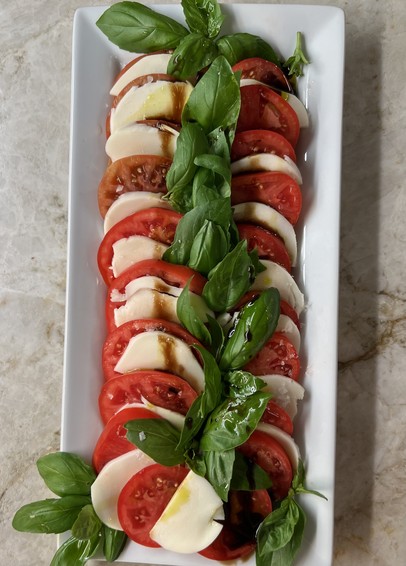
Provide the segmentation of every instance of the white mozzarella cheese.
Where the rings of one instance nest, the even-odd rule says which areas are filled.
[[[178,297],[181,293],[182,289],[168,284],[162,279],[160,277],[152,276],[143,276],[135,279],[125,286],[124,293],[120,293],[118,290],[114,289],[111,294],[110,298],[112,302],[120,302],[128,300],[133,294],[142,289],[152,289]]]
[[[273,397],[272,398],[277,404],[285,410],[292,420],[297,415],[297,402],[305,397],[304,396],[305,390],[302,385],[292,379],[285,376],[277,375],[266,375],[260,377],[266,384],[263,391],[268,391],[272,393]]]
[[[277,234],[282,238],[292,263],[292,267],[296,265],[297,255],[297,246],[296,235],[292,225],[284,216],[277,211],[266,204],[253,202],[248,202],[239,204],[233,206],[234,210],[234,220],[237,222],[246,222],[258,225],[268,230]]]
[[[134,449],[112,460],[106,464],[98,475],[91,487],[91,497],[93,506],[97,515],[104,524],[113,529],[119,530],[123,530],[120,524],[117,513],[117,504],[119,496],[123,488],[133,475],[146,467],[156,463],[152,459],[140,450]]]
[[[290,435],[278,427],[267,423],[260,422],[257,427],[257,429],[267,434],[275,439],[282,447],[285,451],[288,456],[291,463],[294,474],[297,471],[300,458],[300,452],[298,447]]]
[[[262,272],[258,274],[251,288],[253,290],[263,291],[271,287],[275,287],[279,290],[281,298],[289,303],[296,311],[299,315],[301,313],[304,307],[304,295],[302,294],[293,278],[284,268],[273,262],[266,260],[260,260],[266,269]]]
[[[184,425],[185,417],[181,414],[174,411],[157,406],[151,403],[143,397],[141,397],[142,402],[145,407],[152,412],[166,420],[171,424],[177,429],[181,431]]]
[[[104,233],[108,233],[108,230],[124,218],[139,211],[154,207],[157,208],[172,209],[168,201],[162,199],[163,193],[154,193],[146,191],[140,191],[138,192],[128,192],[121,195],[111,205],[106,214],[104,221]]]
[[[129,267],[138,262],[147,259],[161,259],[163,255],[169,246],[153,240],[145,236],[131,236],[128,238],[123,238],[117,241],[113,245],[113,251],[112,268],[114,277],[117,277]]]
[[[161,53],[159,54],[153,54],[147,55],[134,64],[122,75],[117,80],[110,91],[111,95],[116,96],[132,81],[140,77],[155,74],[167,74],[167,69],[169,61],[172,55],[168,53]]]
[[[132,124],[113,133],[108,138],[105,146],[105,150],[107,154],[113,162],[119,159],[133,155],[154,155],[166,157],[172,159],[176,148],[176,144],[178,133],[173,130],[166,129],[163,131],[157,128],[149,126],[145,124]]]
[[[231,171],[233,175],[241,174],[241,173],[253,171],[272,171],[284,173],[292,177],[300,186],[302,183],[302,176],[296,164],[286,155],[283,158],[273,153],[260,153],[248,156],[236,161],[231,164]]]
[[[281,314],[278,320],[278,323],[275,332],[280,332],[286,335],[286,336],[294,346],[295,350],[299,353],[300,349],[301,339],[299,329],[289,316]]]
[[[140,289],[129,298],[124,305],[114,310],[114,316],[116,327],[124,323],[131,320],[149,318],[161,318],[173,322],[179,323],[177,312],[177,298],[153,289]]]
[[[180,553],[193,553],[201,551],[214,541],[222,530],[222,525],[217,521],[225,519],[222,501],[207,480],[191,471],[190,471],[178,488],[160,517],[150,532],[150,537],[165,549]]]
[[[157,331],[140,333],[131,338],[127,347],[115,367],[115,371],[122,374],[139,369],[152,369],[166,371],[173,373],[183,378],[200,394],[204,389],[204,372],[188,345],[180,339],[164,332]]]
[[[111,109],[110,118],[110,130],[112,134],[140,120],[153,119],[164,119],[175,122],[180,122],[183,109],[193,89],[191,83],[183,82],[156,81],[145,84],[139,87],[131,87],[118,103],[116,107]]]

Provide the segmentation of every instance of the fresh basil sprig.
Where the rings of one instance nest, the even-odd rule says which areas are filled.
[[[186,21],[189,27],[192,32],[199,32],[209,38],[214,39],[219,34],[224,18],[222,14],[220,6],[216,0],[182,0],[182,6]]]
[[[200,33],[190,33],[182,39],[172,55],[168,65],[167,72],[177,78],[185,80],[195,75],[201,70],[209,66],[212,62],[219,54],[218,49],[215,43]]]
[[[296,37],[296,44],[294,52],[292,56],[285,61],[284,66],[287,69],[290,76],[298,77],[303,76],[303,66],[309,64],[310,62],[306,57],[303,51],[302,44],[302,34],[299,32],[297,32]]]

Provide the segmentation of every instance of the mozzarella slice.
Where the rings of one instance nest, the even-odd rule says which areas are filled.
[[[297,471],[300,458],[300,452],[298,447],[290,435],[276,426],[265,423],[260,422],[257,427],[257,429],[267,434],[275,439],[282,447],[285,451],[288,456],[291,463],[294,474]]]
[[[171,131],[165,128],[164,131],[144,124],[132,124],[115,132],[109,136],[106,143],[105,150],[107,154],[113,162],[119,159],[133,155],[156,155],[166,157],[172,159],[176,148],[176,141],[179,133],[171,129]]]
[[[258,290],[262,291],[274,286],[279,290],[281,298],[289,303],[296,311],[299,315],[301,313],[304,307],[304,296],[299,289],[296,283],[292,277],[284,268],[273,262],[266,260],[260,260],[266,269],[262,272],[258,274],[250,290]]]
[[[281,96],[292,108],[295,112],[298,118],[300,127],[304,128],[309,126],[309,119],[307,111],[303,103],[294,95],[273,87],[272,87],[254,79],[241,79],[240,83],[240,87],[247,86],[255,84],[259,84],[271,88]]]
[[[140,261],[147,259],[161,259],[163,255],[169,246],[153,240],[145,236],[131,236],[128,238],[123,238],[117,241],[113,245],[113,251],[112,268],[114,277],[117,277],[129,267]]]
[[[281,314],[278,320],[278,323],[275,332],[280,332],[286,335],[288,339],[293,345],[298,354],[300,350],[301,339],[299,329],[289,316]]]
[[[191,471],[190,471],[178,488],[160,517],[150,532],[150,537],[161,546],[168,550],[180,553],[193,553],[201,551],[214,541],[222,530],[222,525],[216,521],[225,519],[223,504],[221,500],[207,480]]]
[[[191,83],[182,82],[156,81],[145,84],[139,87],[131,87],[118,103],[116,107],[111,109],[110,118],[110,130],[112,134],[123,128],[137,121],[148,119],[164,119],[178,123],[180,123],[183,109],[193,89]]]
[[[91,494],[92,502],[95,512],[103,523],[112,529],[123,530],[120,524],[117,513],[117,504],[119,496],[123,488],[133,475],[146,467],[156,463],[150,457],[140,450],[134,449],[112,460],[105,465],[94,482],[91,487]]]
[[[104,221],[104,233],[107,233],[110,228],[126,217],[138,211],[154,207],[157,208],[172,209],[168,201],[162,199],[163,193],[154,193],[146,191],[140,191],[138,192],[130,192],[120,195],[118,199],[115,200],[107,211]]]
[[[253,202],[248,202],[239,204],[233,206],[234,210],[234,220],[237,222],[246,222],[259,225],[266,229],[279,235],[282,239],[287,250],[293,266],[296,266],[297,254],[297,246],[296,235],[292,225],[284,216],[277,211],[266,204]]]
[[[177,375],[183,378],[200,394],[204,389],[204,372],[188,345],[180,339],[164,332],[158,331],[140,333],[131,338],[127,347],[115,367],[115,371],[122,374],[139,369],[151,369],[168,371]]]
[[[272,398],[277,404],[285,410],[292,420],[297,415],[297,402],[303,399],[305,391],[302,385],[290,378],[279,375],[266,375],[259,377],[267,384],[263,389],[272,393],[273,397]]]
[[[111,302],[122,302],[127,300],[138,291],[142,289],[154,289],[163,293],[166,293],[171,295],[177,297],[182,293],[182,289],[168,284],[162,279],[156,276],[143,276],[135,279],[128,283],[124,289],[124,293],[120,293],[117,289],[113,289],[110,298]]]
[[[135,63],[122,75],[117,80],[110,91],[111,95],[116,96],[132,81],[142,76],[157,74],[167,74],[167,70],[170,59],[172,55],[168,53],[161,53],[159,54],[153,54],[145,56]]]
[[[236,175],[241,173],[253,171],[272,171],[284,173],[292,177],[300,186],[302,183],[302,176],[296,164],[286,155],[283,158],[273,153],[260,153],[248,156],[247,156],[232,163],[231,168],[232,175]]]

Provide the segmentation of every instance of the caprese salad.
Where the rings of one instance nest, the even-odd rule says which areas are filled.
[[[218,38],[223,18],[217,1],[183,0],[182,5],[190,32],[182,25],[135,2],[120,2],[107,10],[96,25],[123,49],[142,53],[122,69],[111,88],[112,102],[106,121],[105,148],[109,163],[98,188],[98,203],[105,234],[98,251],[99,271],[107,287],[105,314],[108,333],[101,352],[104,381],[98,400],[103,430],[94,449],[91,467],[72,454],[61,453],[45,456],[37,463],[41,474],[58,499],[26,505],[15,514],[14,528],[36,532],[73,532],[56,553],[53,564],[83,564],[102,547],[108,561],[116,560],[128,538],[141,545],[183,553],[198,553],[214,561],[236,560],[256,552],[256,565],[292,564],[304,532],[305,516],[294,495],[307,492],[298,446],[292,438],[298,401],[305,396],[300,380],[300,316],[305,300],[291,273],[298,259],[295,226],[301,212],[301,175],[297,166],[295,148],[302,128],[308,127],[307,111],[294,93],[292,76],[299,75],[305,60],[298,37],[294,56],[283,67],[272,48],[260,38],[243,32]]]

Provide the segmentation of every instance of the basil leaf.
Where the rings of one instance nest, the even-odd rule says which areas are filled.
[[[189,211],[193,208],[192,191],[192,187],[176,187],[162,197],[165,200],[169,201],[172,207],[177,211],[183,214]]]
[[[182,452],[177,449],[180,437],[180,432],[166,420],[162,419],[136,419],[128,422],[124,425],[127,430],[127,439],[158,463],[167,466],[173,466],[184,462],[184,457]]]
[[[221,157],[229,164],[230,162],[230,149],[232,142],[229,138],[228,134],[220,127],[214,130],[208,134],[208,139],[210,147],[212,153]]]
[[[102,540],[102,532],[100,531],[92,540],[79,540],[73,537],[71,537],[58,549],[51,562],[50,566],[81,566],[85,564],[87,560],[94,556],[98,549]]]
[[[227,60],[230,65],[233,66],[238,62],[248,58],[259,57],[275,63],[279,68],[281,65],[280,61],[272,47],[260,37],[247,33],[237,33],[223,36],[217,40],[217,45],[220,52]]]
[[[186,21],[189,27],[192,32],[199,32],[210,38],[214,38],[219,34],[224,18],[222,14],[220,6],[216,0],[182,0],[182,6]]]
[[[201,454],[197,454],[191,449],[185,456],[185,461],[189,468],[193,471],[198,475],[202,477],[206,477],[206,466],[204,458]]]
[[[222,370],[231,369],[237,369],[243,366],[259,352],[274,332],[276,328],[280,313],[280,306],[279,291],[275,288],[270,288],[262,293],[256,300],[244,306],[232,329],[230,331],[220,362],[220,367]]]
[[[59,452],[46,455],[38,459],[37,463],[37,467],[40,474],[48,488],[54,493],[60,496],[69,495],[89,495],[91,485],[97,477],[92,467],[88,465],[77,455],[65,452]]]
[[[211,415],[205,426],[200,444],[200,448],[204,451],[219,451],[232,449],[244,443],[250,436],[256,427],[264,412],[271,394],[258,392],[242,400],[227,400],[218,407]]]
[[[258,250],[259,249],[255,248],[249,252],[249,255],[251,259],[251,261],[254,267],[256,275],[266,270],[266,267],[260,262],[258,254]]]
[[[211,484],[216,492],[223,501],[228,501],[228,494],[231,484],[231,479],[233,472],[233,468],[235,456],[235,450],[231,450],[220,451],[212,451],[204,452],[204,457],[206,465],[206,478]]]
[[[220,181],[215,181],[215,185],[218,190],[219,196],[228,197],[231,195],[231,172],[229,162],[221,156],[209,154],[204,154],[199,156],[195,160],[195,164],[212,172],[214,175],[219,177]]]
[[[268,489],[272,486],[272,482],[268,474],[259,466],[253,462],[248,461],[237,449],[235,455],[235,459],[231,481],[231,489],[242,491],[253,491],[261,489]]]
[[[204,168],[199,168],[193,180],[192,197],[193,207],[206,205],[220,197],[220,192],[215,188],[215,177],[212,171]]]
[[[106,526],[107,525],[103,525],[104,540],[103,541],[103,553],[105,557],[108,562],[114,562],[118,557],[121,553],[126,543],[127,539],[127,535],[122,531],[116,530]]]
[[[258,391],[263,388],[266,384],[263,380],[255,376],[248,372],[241,370],[237,370],[229,373],[225,375],[225,379],[230,386],[230,397],[235,399],[248,396]]]
[[[47,499],[35,502],[25,505],[18,510],[14,516],[12,523],[13,528],[20,532],[43,533],[63,533],[71,528],[82,508],[86,505],[90,503],[90,498],[86,496],[74,495],[70,495],[57,499]]]
[[[223,346],[225,340],[223,331],[221,326],[216,319],[212,318],[213,317],[208,316],[208,328],[211,335],[211,347],[210,349],[211,353],[216,360],[217,361],[220,357]]]
[[[251,260],[247,250],[247,244],[246,240],[242,240],[236,246],[209,274],[208,281],[205,286],[203,292],[203,297],[210,308],[218,312],[223,312],[234,306],[249,288],[253,281],[253,269]]]
[[[229,241],[222,227],[209,220],[206,220],[196,236],[193,242],[190,252],[190,258],[188,264],[191,268],[205,275],[206,275],[222,260],[227,253],[229,248]],[[205,342],[210,344],[210,340]]]
[[[204,319],[207,312],[199,312],[197,305],[193,304],[192,296],[189,290],[190,280],[186,285],[177,300],[177,316],[184,327],[194,336],[200,341],[210,345],[211,341],[211,336],[204,324]]]
[[[299,77],[303,75],[303,66],[309,64],[310,62],[306,57],[303,51],[302,46],[302,34],[299,32],[297,32],[296,37],[296,44],[294,52],[292,56],[285,61],[284,66],[286,68],[289,70],[289,76]]]
[[[183,124],[189,121],[195,121],[199,123],[207,134],[220,127],[224,129],[229,128],[234,129],[237,121],[240,109],[240,89],[230,66],[224,57],[219,56],[214,60],[209,69],[198,83],[192,92],[183,110],[182,121]]]
[[[187,450],[193,438],[197,436],[205,420],[205,416],[202,409],[203,397],[202,393],[192,404],[186,415],[184,424],[177,447],[178,450]],[[185,460],[189,463],[187,456]],[[204,475],[203,473],[198,475]]]
[[[172,55],[168,65],[167,73],[180,79],[185,80],[195,75],[201,70],[209,66],[218,55],[218,50],[216,45],[212,40],[207,38],[200,33],[191,33],[182,39]]]
[[[314,490],[310,490],[305,487],[305,471],[304,466],[302,460],[299,460],[298,469],[293,479],[292,484],[292,489],[295,494],[303,493],[306,494],[311,494],[322,498],[324,498],[327,502],[328,498],[319,492]]]
[[[83,540],[89,540],[96,536],[102,527],[102,523],[99,518],[96,514],[93,505],[89,504],[83,507],[78,516],[72,527],[72,536],[78,539]]]
[[[122,49],[132,52],[147,53],[175,48],[188,33],[187,29],[174,20],[155,11],[140,3],[124,1],[113,5],[105,11],[96,23],[99,28],[109,39],[113,43],[117,45]]]

